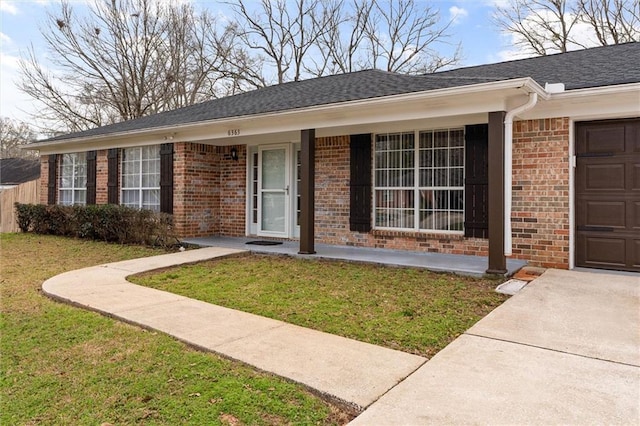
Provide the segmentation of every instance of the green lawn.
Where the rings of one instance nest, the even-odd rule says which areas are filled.
[[[232,308],[343,336],[424,356],[431,357],[476,322],[504,301],[506,297],[493,291],[500,281],[488,279],[478,279],[405,268],[395,268],[340,262],[268,256],[248,256],[215,260],[198,264],[179,267],[159,273],[149,273],[131,278],[133,282]]]
[[[202,425],[229,424],[344,424],[350,419],[347,415],[298,386],[213,355],[196,351],[167,336],[143,330],[97,314],[53,301],[42,295],[40,286],[47,278],[66,271],[97,264],[157,254],[161,252],[139,247],[121,246],[53,237],[18,234],[0,234],[0,336],[0,425],[68,425],[187,424]]]

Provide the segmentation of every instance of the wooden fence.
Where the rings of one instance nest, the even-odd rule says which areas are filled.
[[[19,230],[16,220],[14,204],[15,202],[32,204],[39,203],[40,185],[40,179],[36,179],[19,185],[13,188],[2,190],[0,193],[0,233],[14,232],[18,232]]]

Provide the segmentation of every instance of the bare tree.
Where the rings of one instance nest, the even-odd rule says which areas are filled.
[[[515,45],[531,51],[538,55],[544,55],[556,52],[566,52],[571,41],[570,33],[577,21],[577,16],[568,9],[567,0],[510,0],[508,5],[503,7],[498,6],[494,15],[494,21],[504,32],[515,36]]]
[[[188,105],[263,84],[260,73],[245,71],[260,69],[254,66],[251,58],[237,45],[235,29],[231,25],[219,30],[216,20],[207,12],[196,13],[191,6],[157,0],[97,0],[90,9],[90,16],[78,17],[68,2],[62,1],[59,12],[49,13],[47,25],[41,31],[49,52],[49,64],[44,64],[32,47],[21,63],[22,77],[20,86],[23,91],[44,105],[37,118],[47,121],[61,130],[75,131],[135,118],[169,109]]]
[[[616,44],[640,40],[640,3],[636,0],[510,0],[507,6],[498,6],[494,14],[494,21],[504,33],[512,35],[516,46],[523,48],[525,52],[542,55],[567,51],[576,48],[585,48],[590,46]]]
[[[316,76],[331,74],[351,72],[368,67],[369,62],[363,54],[366,36],[366,29],[374,4],[371,0],[353,0],[351,4],[346,4],[344,0],[337,0],[326,3],[325,9],[324,30],[320,35],[316,44],[323,54],[310,59],[306,69],[309,74]]]
[[[36,151],[24,150],[20,148],[36,139],[36,134],[27,123],[21,121],[13,120],[7,117],[0,117],[0,158],[38,158]]]
[[[413,0],[297,0],[288,2],[284,0],[262,0],[257,11],[249,8],[247,0],[232,0],[230,4],[236,13],[241,36],[249,48],[259,52],[267,64],[273,67],[276,73],[274,80],[279,83],[311,76],[319,76],[341,72],[348,72],[369,68],[377,68],[392,72],[411,73],[432,72],[459,61],[459,48],[449,57],[440,55],[435,47],[445,42],[451,21],[440,25],[438,11]]]
[[[579,0],[576,8],[580,21],[590,26],[600,45],[606,45],[640,41],[640,3],[636,0]]]
[[[434,46],[443,43],[448,36],[447,32],[452,22],[451,20],[443,25],[439,24],[440,17],[438,11],[427,5],[419,8],[414,0],[395,0],[389,1],[373,0],[373,8],[371,12],[365,29],[366,39],[372,67],[392,72],[399,72],[412,74],[434,72],[446,66],[455,64],[460,60],[460,48],[456,49],[455,53],[450,57],[440,55]]]
[[[275,70],[275,82],[296,81],[301,79],[304,69],[304,65],[310,51],[316,44],[324,30],[323,15],[323,8],[321,0],[297,0],[289,4],[286,0],[262,0],[256,9],[248,8],[246,0],[234,0],[228,3],[236,13],[238,20],[238,32],[247,47],[257,51],[266,64]]]

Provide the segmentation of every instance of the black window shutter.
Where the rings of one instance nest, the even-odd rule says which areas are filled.
[[[465,237],[488,238],[488,124],[480,124],[478,125],[468,125],[465,129]]]
[[[172,214],[173,212],[173,143],[166,143],[161,145],[160,152],[160,211],[165,213]]]
[[[97,164],[97,159],[96,151],[88,151],[86,154],[86,159],[87,163],[86,168],[87,175],[86,188],[86,204],[96,204],[96,186]]]
[[[51,154],[48,158],[48,199],[47,204],[52,205],[56,203],[56,198],[57,176],[57,154]]]
[[[372,180],[371,171],[372,139],[371,134],[350,135],[350,230],[358,232],[369,232],[371,229],[371,208]]]
[[[107,160],[108,160],[107,192],[107,202],[110,204],[118,204],[119,200],[118,187],[118,148],[113,148],[108,150]]]

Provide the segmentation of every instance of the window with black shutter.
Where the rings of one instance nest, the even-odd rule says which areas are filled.
[[[371,202],[372,180],[371,171],[372,141],[371,134],[350,135],[350,230],[357,232],[369,232],[371,229]]]
[[[165,213],[172,214],[173,212],[173,144],[171,143],[161,144],[160,151],[160,211]]]
[[[488,238],[488,124],[480,124],[478,125],[468,125],[465,129],[465,227],[465,237]]]
[[[107,190],[107,199],[109,204],[119,204],[118,177],[118,148],[113,148],[108,150],[108,154],[107,158],[108,162]]]
[[[86,187],[86,204],[96,204],[96,186],[97,164],[97,158],[96,151],[88,151],[86,155],[86,170],[87,174]]]

